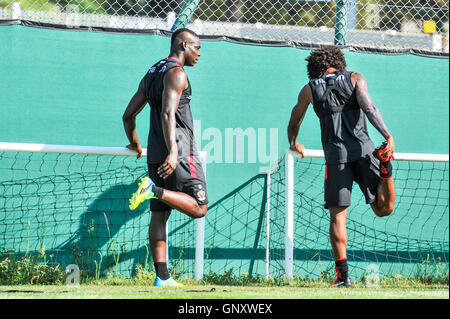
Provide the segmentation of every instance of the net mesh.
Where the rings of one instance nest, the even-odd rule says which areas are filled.
[[[258,175],[248,180],[231,192],[210,206],[206,217],[205,236],[205,273],[216,273],[221,274],[229,272],[236,276],[241,276],[245,274],[258,275],[263,275],[265,267],[266,227],[266,175]]]
[[[128,209],[128,200],[136,189],[138,181],[147,174],[147,166],[141,161],[136,161],[136,157],[122,156],[12,152],[0,152],[0,247],[9,250],[14,250],[17,255],[43,255],[48,262],[61,264],[65,266],[73,263],[78,265],[83,274],[96,277],[109,274],[133,275],[138,264],[150,271],[153,267],[148,239],[148,230],[150,218],[147,200],[134,211]],[[194,273],[195,241],[195,228],[189,217],[175,211],[169,219],[169,245],[170,267],[172,273],[192,277]]]

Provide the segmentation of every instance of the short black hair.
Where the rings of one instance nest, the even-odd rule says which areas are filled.
[[[308,62],[307,66],[307,70],[308,76],[310,80],[317,78],[321,76],[325,73],[327,69],[331,67],[340,70],[345,70],[347,66],[346,61],[344,55],[342,51],[336,47],[323,47],[325,48],[314,49],[311,53],[305,60]]]
[[[177,37],[181,34],[185,32],[189,33],[194,36],[198,38],[199,36],[193,31],[187,28],[181,28],[179,29],[178,29],[174,32],[173,33],[171,37],[171,49],[173,49],[173,45]]]

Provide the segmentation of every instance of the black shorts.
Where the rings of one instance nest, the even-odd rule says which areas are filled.
[[[366,205],[374,202],[377,196],[377,189],[380,181],[379,170],[379,161],[371,154],[366,157],[357,161],[347,163],[328,165],[325,166],[324,203],[325,208],[339,206],[348,207],[351,203],[351,197],[353,182],[355,181],[359,186],[365,197]]]
[[[155,184],[156,186],[173,191],[186,193],[195,199],[199,205],[204,205],[208,204],[205,175],[199,158],[191,155],[180,159],[179,160],[177,166],[173,173],[166,178],[165,180],[160,177],[157,172],[158,168],[162,163],[148,163],[149,176]],[[150,199],[150,211],[170,211],[172,208],[166,204],[157,199]]]

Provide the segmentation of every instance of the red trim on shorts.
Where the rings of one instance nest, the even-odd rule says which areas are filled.
[[[343,257],[345,258],[335,259],[335,262],[345,260],[347,259],[347,257]]]
[[[327,180],[327,165],[325,165],[325,180]]]
[[[193,155],[189,155],[189,167],[190,173],[192,177],[197,178],[197,172],[193,158]]]

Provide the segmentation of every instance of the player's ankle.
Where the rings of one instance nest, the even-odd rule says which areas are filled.
[[[392,176],[392,164],[390,160],[385,162],[380,162],[380,177],[383,179],[390,179]]]
[[[347,258],[341,258],[335,260],[335,269],[337,274],[339,278],[344,279],[346,279],[348,276],[348,267]]]
[[[164,193],[164,189],[155,185],[152,186],[152,191],[155,197],[158,199],[162,198],[162,197]]]
[[[166,280],[171,277],[168,271],[167,264],[166,262],[156,262],[154,263],[156,274],[161,280]]]

